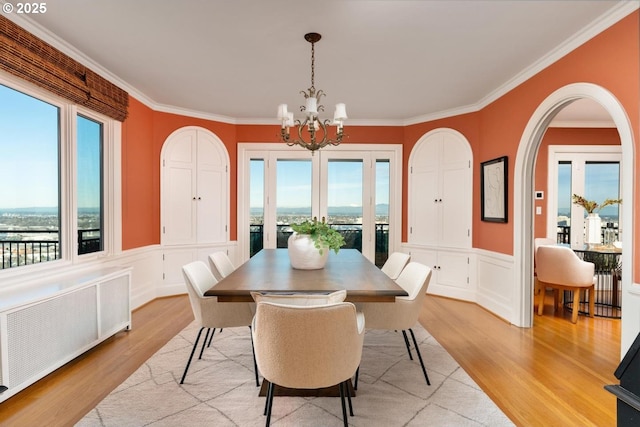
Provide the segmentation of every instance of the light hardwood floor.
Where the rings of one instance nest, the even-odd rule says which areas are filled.
[[[517,426],[615,426],[615,398],[603,389],[604,385],[618,382],[613,374],[619,362],[620,320],[580,317],[577,325],[570,324],[567,313],[551,313],[551,299],[545,307],[545,316],[535,316],[534,328],[526,329],[514,327],[474,304],[436,297],[427,296],[419,320],[512,420]],[[193,319],[187,296],[160,298],[133,312],[133,330],[120,333],[0,405],[0,426],[72,426],[139,366]],[[428,370],[428,354],[424,355]]]

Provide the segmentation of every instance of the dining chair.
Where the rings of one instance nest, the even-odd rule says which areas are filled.
[[[405,253],[399,252],[393,252],[388,258],[383,265],[381,269],[387,276],[394,280],[396,280],[402,271],[410,260],[410,255]]]
[[[352,303],[346,302],[307,306],[278,304],[269,302],[258,302],[252,330],[258,367],[268,385],[265,408],[266,426],[270,425],[275,386],[297,389],[317,389],[338,385],[340,393],[344,426],[348,426],[345,402],[345,396],[348,392],[347,382],[351,379],[359,365],[361,359],[364,334],[364,317],[357,314],[355,307]]]
[[[593,263],[581,260],[570,248],[562,246],[542,246],[538,248],[536,254],[536,278],[543,293],[546,287],[554,288],[554,311],[558,304],[559,291],[573,291],[572,323],[577,323],[581,291],[588,291],[589,309],[589,316],[594,317],[595,299],[594,273],[595,267]],[[543,304],[539,304],[538,315],[543,315]]]
[[[253,312],[251,308],[251,303],[219,303],[216,297],[205,297],[204,293],[218,282],[203,261],[194,261],[182,267],[190,302],[196,322],[200,327],[199,331],[179,384],[183,384],[203,331],[207,329],[199,356],[201,359],[210,331],[212,339],[216,328],[245,327],[251,327]],[[256,361],[254,352],[254,366],[256,386],[259,386],[259,380]]]
[[[536,266],[536,256],[537,250],[540,246],[549,245],[556,245],[557,241],[550,238],[543,237],[541,238],[535,238],[534,241],[534,301],[537,300],[538,310],[540,307],[540,305],[544,305],[545,298],[546,288],[541,288],[539,283],[537,279]]]
[[[367,329],[401,330],[410,359],[413,360],[406,331],[409,330],[418,356],[427,385],[431,384],[412,328],[416,323],[430,282],[432,271],[429,267],[417,262],[410,262],[402,271],[395,282],[409,294],[405,297],[396,297],[395,303],[363,303],[358,306],[365,316]]]
[[[211,270],[218,281],[227,276],[235,270],[235,267],[230,259],[226,253],[222,251],[218,251],[209,255],[209,261],[211,266]]]

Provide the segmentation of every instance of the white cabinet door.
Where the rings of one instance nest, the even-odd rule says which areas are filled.
[[[222,243],[227,241],[228,231],[228,156],[222,142],[209,131],[189,127],[174,132],[166,141],[163,147],[162,160],[162,243],[166,245],[204,243]]]
[[[198,130],[197,137],[197,223],[197,242],[202,243],[221,243],[227,241],[228,228],[227,219],[228,204],[227,199],[227,171],[226,154],[212,135]]]
[[[429,133],[417,143],[410,156],[409,199],[409,243],[414,244],[443,247],[464,248],[471,247],[472,197],[472,183],[471,150],[465,138],[455,131],[448,129],[440,129]]]
[[[196,179],[196,172],[197,145],[195,132],[184,132],[175,135],[165,143],[163,150],[163,165],[162,224],[162,244],[184,244],[196,241],[196,207],[195,198],[197,194]]]

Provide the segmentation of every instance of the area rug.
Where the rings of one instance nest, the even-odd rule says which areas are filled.
[[[199,328],[193,322],[161,349],[78,423],[79,427],[176,426],[262,426],[266,423],[263,414],[265,398],[260,396],[255,383],[249,328],[231,328],[215,334],[211,347],[205,349],[202,360],[195,355],[184,384],[178,384]],[[391,331],[366,331],[357,394],[353,399],[354,417],[349,417],[349,424],[355,426],[513,426],[513,424],[443,348],[420,325],[413,328],[432,384],[427,386],[414,350],[414,361],[409,359],[402,334]],[[342,422],[340,399],[331,397],[293,397],[275,396],[271,421],[273,426],[341,426]]]

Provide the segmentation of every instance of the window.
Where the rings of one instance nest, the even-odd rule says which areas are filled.
[[[2,269],[45,261],[60,259],[60,152],[59,148],[60,130],[60,108],[7,87],[0,85],[0,168],[3,172],[3,181],[0,193],[0,243],[2,250]]]
[[[584,209],[572,203],[572,194],[579,194],[590,200],[594,200],[600,204],[607,198],[615,199],[620,198],[621,190],[621,170],[620,166],[621,158],[621,147],[613,145],[601,146],[596,145],[588,146],[549,146],[549,174],[548,178],[549,202],[547,222],[547,236],[557,236],[557,241],[579,247],[583,245],[585,240],[585,219],[586,213]],[[615,228],[616,238],[621,239],[622,227],[619,220],[619,205],[604,207],[599,213],[602,219],[602,227]]]
[[[0,249],[2,253],[0,271],[13,268],[55,261],[78,262],[93,253],[103,252],[109,248],[109,242],[105,241],[105,195],[114,186],[105,180],[105,171],[109,166],[106,161],[114,142],[116,121],[60,100],[38,89],[33,89],[25,84],[0,79],[0,170],[4,171],[0,192]]]
[[[400,226],[399,221],[401,209],[400,192],[393,192],[394,184],[401,182],[400,147],[393,145],[371,145],[357,144],[322,149],[314,154],[305,150],[293,150],[285,145],[276,147],[272,144],[239,144],[239,208],[240,225],[238,235],[242,256],[248,258],[264,248],[286,248],[288,238],[292,232],[289,224],[312,217],[324,220],[344,236],[346,244],[343,248],[356,249],[378,265],[384,264],[389,252],[399,246]]]
[[[78,255],[99,251],[103,250],[103,202],[102,168],[103,162],[102,153],[103,127],[102,123],[77,115],[77,122],[77,215]]]

